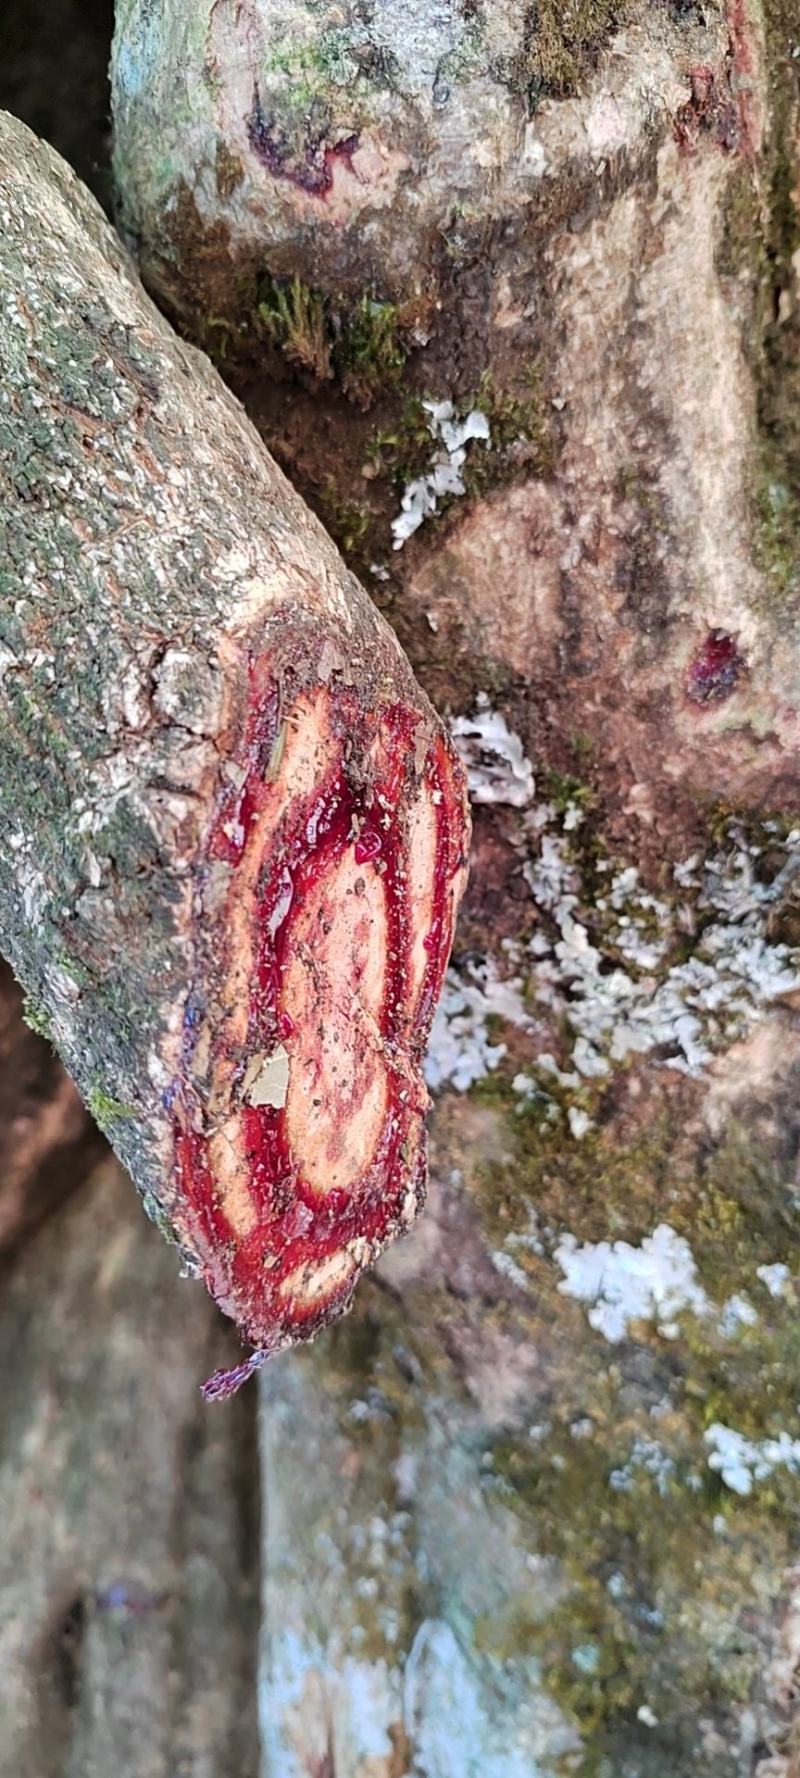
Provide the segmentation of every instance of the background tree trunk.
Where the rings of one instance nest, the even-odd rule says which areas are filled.
[[[453,727],[470,770],[477,819],[471,882],[445,1011],[434,1037],[433,1206],[325,1348],[275,1367],[263,1383],[266,1621],[261,1718],[270,1771],[453,1775],[776,1773],[790,1770],[798,1461],[796,1268],[798,728],[796,337],[797,15],[793,7],[546,9],[345,7],[325,16],[306,3],[195,8],[190,34],[179,3],[152,14],[132,0],[120,7],[113,71],[120,212],[151,287],[216,356],[279,457],[358,567]]]
[[[2,1290],[0,1341],[6,1358],[0,1455],[0,1498],[4,1529],[0,1576],[0,1664],[3,1698],[0,1768],[4,1778],[105,1778],[119,1764],[135,1778],[171,1778],[177,1774],[257,1776],[258,1756],[254,1695],[257,1625],[258,1511],[252,1415],[245,1398],[220,1407],[214,1417],[198,1395],[198,1368],[236,1362],[238,1343],[197,1287],[177,1285],[173,1255],[142,1215],[128,1180],[110,1156],[26,1244]]]
[[[798,1555],[797,1273],[798,882],[797,369],[797,9],[577,8],[566,18],[496,6],[362,9],[263,5],[148,8],[122,5],[114,60],[121,213],[151,286],[220,362],[283,463],[370,584],[454,730],[471,771],[476,823],[472,878],[445,1009],[433,1042],[432,1200],[426,1217],[359,1293],[354,1315],[307,1352],[275,1361],[262,1380],[262,1737],[264,1778],[524,1778],[569,1772],[612,1778],[788,1778],[797,1771]]]

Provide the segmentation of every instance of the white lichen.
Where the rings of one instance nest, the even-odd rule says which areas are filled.
[[[786,1296],[788,1287],[791,1281],[791,1272],[789,1266],[783,1263],[778,1262],[771,1264],[766,1264],[756,1268],[756,1275],[774,1299],[779,1299]]]
[[[569,1106],[567,1112],[567,1119],[572,1136],[577,1140],[582,1140],[592,1127],[592,1120],[586,1111],[576,1106]]]
[[[741,1496],[751,1495],[755,1484],[768,1478],[777,1470],[783,1468],[793,1475],[800,1474],[800,1438],[793,1438],[784,1430],[775,1438],[752,1441],[740,1432],[715,1421],[705,1432],[704,1439],[709,1450],[708,1463],[712,1470],[719,1473],[726,1486]]]
[[[629,1459],[623,1467],[612,1470],[609,1476],[609,1484],[616,1492],[628,1492],[636,1485],[637,1475],[644,1474],[652,1478],[659,1494],[666,1497],[676,1470],[675,1461],[658,1441],[647,1437],[636,1436]]]
[[[758,1321],[758,1314],[748,1297],[742,1293],[735,1293],[724,1304],[719,1324],[720,1330],[724,1337],[733,1337],[743,1328],[756,1325]]]
[[[502,1249],[497,1249],[490,1254],[491,1261],[496,1270],[510,1283],[521,1289],[527,1289],[528,1283],[527,1274],[511,1255]]]
[[[553,1254],[564,1276],[559,1291],[589,1305],[588,1322],[611,1343],[619,1343],[626,1335],[631,1321],[653,1320],[664,1337],[675,1338],[679,1330],[676,1317],[687,1310],[704,1316],[709,1310],[708,1298],[698,1280],[695,1263],[688,1242],[667,1224],[661,1224],[637,1247],[625,1242],[579,1243],[571,1233],[560,1237]]]
[[[612,878],[607,895],[596,898],[595,909],[604,919],[602,942],[597,942],[581,908],[580,877],[563,834],[542,833],[538,857],[525,870],[536,904],[550,915],[557,932],[550,946],[534,958],[533,973],[539,997],[568,1020],[577,1040],[613,1063],[658,1049],[665,1065],[694,1076],[704,1071],[719,1045],[747,1032],[764,1007],[800,986],[800,960],[787,946],[769,941],[765,920],[783,888],[778,879],[768,886],[757,883],[750,854],[744,846],[704,863],[696,903],[674,908],[639,889],[638,871],[630,866]],[[690,958],[669,965],[667,954],[692,921],[698,928],[698,942]]]
[[[510,730],[503,714],[492,710],[485,694],[479,694],[475,714],[451,719],[450,727],[456,749],[466,770],[470,797],[475,804],[503,804],[521,808],[531,802],[535,789],[533,768],[525,753],[520,737]]]
[[[522,867],[539,920],[530,939],[509,953],[515,981],[540,1028],[546,1019],[567,1049],[565,1060],[545,1047],[515,1077],[515,1090],[534,1098],[541,1084],[573,1092],[603,1080],[614,1067],[639,1056],[695,1078],[707,1071],[716,1053],[746,1036],[777,1001],[800,990],[800,950],[772,937],[771,920],[800,872],[800,829],[785,837],[765,832],[765,842],[784,859],[776,871],[757,874],[761,850],[732,825],[726,848],[702,858],[695,854],[674,868],[675,894],[669,901],[645,890],[637,868],[595,859],[591,894],[584,882],[569,801],[561,816],[551,804],[531,805],[532,771],[517,738],[488,707],[479,707],[475,719],[458,718],[453,732],[468,771],[473,800],[524,805],[524,842],[531,850]],[[459,975],[451,970],[448,1001],[440,1015],[437,1040],[441,1048],[449,1022],[452,1054],[443,1078],[455,1081],[459,1073],[478,1080],[471,1025],[453,1026],[448,1010],[458,1011]],[[472,1051],[472,1064],[460,1071],[456,1052],[463,1038]],[[498,1038],[484,1072],[498,1066]]]
[[[527,1030],[533,1024],[521,997],[521,983],[517,980],[500,980],[492,962],[469,965],[463,976],[449,972],[434,1020],[425,1066],[426,1082],[435,1091],[448,1084],[463,1092],[495,1070],[507,1052],[506,1044],[491,1042],[486,1021],[496,1017]]]
[[[437,512],[441,499],[462,496],[466,491],[463,473],[467,456],[467,445],[474,439],[490,445],[491,437],[487,416],[476,408],[460,419],[452,403],[424,401],[423,405],[427,414],[430,433],[438,447],[425,474],[412,480],[406,487],[401,498],[401,510],[392,522],[393,548],[399,551],[424,521]]]

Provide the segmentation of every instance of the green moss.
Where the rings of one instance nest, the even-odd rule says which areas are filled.
[[[333,351],[336,373],[346,393],[366,407],[376,395],[397,386],[406,361],[407,349],[403,339],[398,308],[394,305],[364,296],[358,305],[343,321]]]
[[[541,1555],[557,1559],[563,1579],[562,1598],[542,1623],[528,1623],[524,1651],[538,1656],[545,1685],[580,1730],[586,1743],[580,1760],[567,1768],[585,1778],[610,1777],[656,1755],[659,1771],[725,1772],[717,1750],[706,1764],[698,1731],[701,1718],[720,1718],[749,1697],[760,1676],[764,1651],[746,1631],[747,1612],[758,1609],[761,1594],[779,1590],[785,1537],[764,1537],[757,1512],[746,1508],[728,1536],[712,1529],[720,1488],[705,1466],[701,1447],[687,1438],[674,1418],[658,1445],[626,1410],[617,1377],[595,1379],[591,1434],[576,1438],[560,1414],[547,1439],[525,1450],[522,1440],[498,1441],[492,1452],[493,1470],[508,1500],[529,1526]],[[768,1551],[778,1565],[768,1581],[752,1569],[756,1553]],[[658,1736],[639,1719],[643,1707],[657,1720]]]
[[[524,1246],[507,1247],[531,1278],[531,1339],[545,1350],[549,1387],[533,1426],[497,1437],[486,1456],[486,1487],[518,1515],[533,1550],[558,1563],[559,1591],[546,1616],[519,1624],[517,1655],[536,1656],[544,1683],[586,1739],[576,1771],[583,1778],[611,1778],[653,1755],[655,1769],[717,1774],[727,1768],[697,1754],[698,1725],[702,1717],[722,1724],[760,1681],[764,1647],[747,1629],[748,1615],[777,1610],[783,1567],[791,1559],[798,1500],[798,1478],[779,1465],[745,1499],[733,1493],[709,1466],[705,1430],[716,1420],[758,1442],[795,1429],[800,1337],[793,1301],[773,1302],[756,1279],[756,1267],[790,1254],[797,1238],[791,1165],[750,1129],[733,1125],[710,1157],[678,1139],[667,1115],[631,1145],[597,1131],[577,1146],[527,1125],[498,1189],[495,1169],[478,1180],[479,1208],[495,1235],[523,1227],[532,1207],[544,1239],[538,1253]],[[640,1239],[663,1219],[689,1239],[701,1282],[719,1309],[733,1292],[752,1289],[759,1320],[725,1333],[717,1312],[681,1315],[679,1335],[666,1340],[649,1322],[631,1326],[629,1337],[614,1349],[588,1326],[585,1307],[562,1297],[547,1249],[555,1233],[568,1227],[582,1240]],[[639,1721],[642,1706],[658,1720],[656,1730]],[[508,1626],[495,1626],[502,1645]]]
[[[90,985],[90,977],[85,967],[75,955],[56,944],[53,951],[53,961],[80,989]]]
[[[313,504],[322,521],[352,569],[363,576],[367,574],[380,546],[376,531],[376,519],[368,510],[348,501],[340,499],[335,484],[330,480],[325,486],[316,490]]]
[[[620,29],[631,12],[628,0],[567,0],[567,5],[559,5],[557,0],[536,0],[536,4],[528,6],[523,33],[522,48],[502,71],[509,86],[526,96],[531,113],[546,96],[567,97],[581,91],[589,71],[595,66],[601,49],[615,30]]]
[[[485,373],[474,400],[465,404],[465,412],[473,407],[484,413],[489,421],[491,440],[488,449],[470,451],[463,472],[468,495],[475,497],[508,480],[523,468],[525,473],[545,477],[552,473],[557,458],[550,408],[543,393],[540,367],[533,363],[525,373],[519,390],[502,389],[489,372]]]
[[[405,397],[396,420],[391,427],[376,430],[366,447],[365,462],[371,478],[384,477],[401,490],[412,480],[424,474],[430,465],[435,448],[430,429],[430,418],[425,408],[423,398],[415,393]]]
[[[800,247],[800,207],[797,201],[797,172],[795,147],[800,109],[800,68],[794,56],[797,34],[796,11],[790,0],[771,0],[764,10],[770,100],[767,141],[760,186],[766,193],[749,246],[745,235],[741,247],[744,265],[751,265],[756,242],[758,286],[756,325],[751,331],[760,343],[754,367],[758,386],[758,416],[761,445],[753,491],[755,554],[767,581],[768,602],[781,616],[787,600],[796,600],[800,586],[800,409],[800,319],[798,312],[797,252]],[[745,214],[741,233],[745,233],[748,219]]]
[[[295,277],[290,283],[266,279],[261,281],[256,315],[263,329],[289,360],[309,372],[319,381],[327,380],[333,375],[329,316],[325,298]]]
[[[740,277],[745,270],[750,273],[754,268],[758,276],[763,275],[766,259],[762,207],[752,168],[745,162],[733,167],[722,201],[720,236],[716,254],[716,262],[721,275]]]
[[[35,1004],[27,994],[23,1000],[22,1015],[25,1022],[32,1031],[43,1038],[49,1040],[51,1036],[51,1021],[50,1016],[46,1009]]]
[[[576,806],[586,813],[591,808],[595,799],[595,794],[592,788],[573,776],[552,771],[546,771],[543,778],[543,787],[545,796],[548,802],[552,803],[558,813],[563,816],[571,806]]]
[[[86,1101],[89,1110],[99,1128],[106,1134],[117,1121],[135,1116],[135,1108],[124,1104],[109,1096],[102,1087],[96,1086],[90,1091]]]
[[[367,408],[378,394],[396,387],[408,356],[400,312],[396,306],[365,294],[354,308],[339,308],[330,296],[309,287],[296,277],[289,282],[262,276],[257,287],[256,322],[287,359],[322,382],[336,378],[347,396]]]
[[[796,486],[792,486],[786,478],[786,465],[775,451],[765,451],[762,456],[761,473],[754,496],[754,549],[756,560],[766,577],[771,595],[777,595],[783,603],[787,596],[796,596],[800,590],[800,500]]]

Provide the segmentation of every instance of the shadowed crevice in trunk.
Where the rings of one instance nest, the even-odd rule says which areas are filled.
[[[8,109],[63,154],[107,209],[110,203],[110,103],[108,68],[113,22],[113,0],[13,0],[4,10],[0,64],[0,109]]]

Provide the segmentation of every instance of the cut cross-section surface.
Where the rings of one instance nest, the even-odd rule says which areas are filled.
[[[309,1336],[347,1305],[358,1276],[392,1237],[410,1226],[424,1197],[426,1095],[420,1065],[446,963],[464,874],[467,827],[461,771],[443,732],[428,731],[417,710],[396,704],[366,713],[348,690],[299,694],[290,708],[256,669],[245,757],[219,807],[207,845],[204,880],[221,903],[218,991],[214,1005],[189,1004],[181,1070],[173,1090],[179,1196],[186,1235],[215,1297],[261,1350]]]

